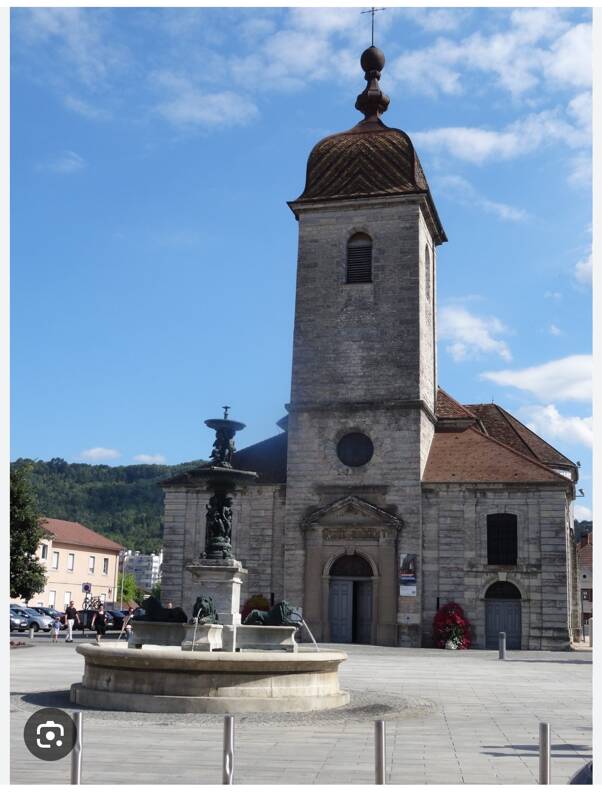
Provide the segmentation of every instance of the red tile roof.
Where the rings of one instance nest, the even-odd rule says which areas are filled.
[[[66,544],[77,545],[91,549],[98,550],[107,550],[117,552],[123,549],[123,546],[92,530],[76,522],[47,518],[43,518],[40,522],[42,528],[52,534],[54,541],[58,544]]]
[[[574,469],[576,465],[514,417],[506,410],[495,404],[471,404],[466,407],[477,416],[487,434],[518,451],[545,464]]]
[[[439,431],[435,433],[422,480],[426,482],[447,483],[469,482],[548,483],[569,487],[571,483],[547,467],[483,433],[473,426],[464,430]]]
[[[453,419],[462,419],[469,418],[476,421],[476,416],[466,407],[453,398],[439,386],[437,392],[437,400],[436,413],[438,418]]]
[[[592,566],[593,547],[592,543],[591,534],[587,534],[587,536],[582,538],[577,545],[577,559],[580,568],[587,567],[591,568]]]

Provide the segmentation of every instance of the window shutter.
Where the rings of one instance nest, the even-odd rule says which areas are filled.
[[[347,250],[347,283],[368,283],[372,281],[372,240],[366,235],[360,234],[351,238],[348,243]]]

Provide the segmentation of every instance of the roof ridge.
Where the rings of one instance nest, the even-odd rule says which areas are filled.
[[[521,434],[514,426],[509,418],[509,413],[502,407],[496,403],[492,403],[496,408],[507,420],[518,437],[525,446],[533,455],[533,457],[539,461],[535,452],[533,449]]]
[[[525,439],[519,430],[514,426],[513,422],[517,422],[519,426],[526,428],[534,436],[546,446],[548,447],[564,459],[572,464],[574,463],[552,445],[545,440],[534,431],[533,431],[508,411],[499,405],[495,404],[500,411],[508,420],[516,434],[530,451],[534,453],[535,457],[537,457],[532,448]]]
[[[474,427],[469,429],[486,439],[507,450],[513,454],[545,471],[554,476],[555,479],[568,483],[572,488],[573,483],[570,479],[563,476],[554,470],[550,468],[537,459],[529,457],[519,451],[484,432]]]

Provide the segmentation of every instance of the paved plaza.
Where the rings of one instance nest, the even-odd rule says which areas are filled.
[[[553,652],[513,651],[503,663],[493,651],[455,651],[336,645],[350,656],[341,669],[341,686],[352,693],[349,708],[309,714],[237,714],[234,783],[239,784],[365,784],[374,783],[374,718],[387,720],[387,782],[399,784],[536,784],[538,771],[538,722],[550,722],[552,730],[552,783],[566,783],[572,774],[591,757],[591,652]],[[85,710],[83,784],[220,784],[223,717],[215,715],[167,715]],[[23,742],[23,728],[28,717],[40,707],[54,706],[72,710],[67,691],[71,683],[81,680],[84,659],[62,641],[54,646],[40,637],[33,646],[12,651],[11,781],[18,784],[69,783],[70,758],[55,762],[42,762],[31,755]]]

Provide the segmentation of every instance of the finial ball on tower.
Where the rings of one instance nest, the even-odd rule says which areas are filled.
[[[374,46],[371,46],[362,53],[360,61],[362,69],[367,73],[374,71],[380,72],[384,68],[385,62],[385,57],[383,52],[378,48]]]

